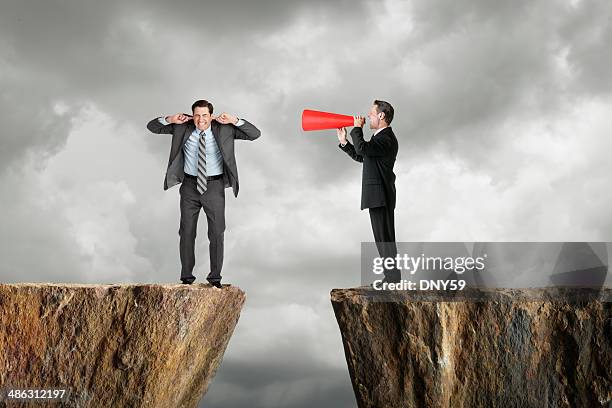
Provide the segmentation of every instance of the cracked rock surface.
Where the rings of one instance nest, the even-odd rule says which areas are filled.
[[[228,286],[218,289],[203,284],[183,285],[159,285],[147,284],[123,285],[33,284],[0,284],[0,389],[5,394],[8,389],[66,389],[66,395],[62,407],[195,407],[209,386],[236,325],[245,299],[245,293],[236,287]],[[5,400],[0,397],[0,406],[58,406],[57,402],[31,401],[27,404]]]
[[[455,408],[490,407],[537,408],[548,407],[612,407],[612,289],[545,288],[525,289],[470,290],[465,297],[450,298],[435,292],[397,292],[383,299],[368,288],[332,289],[331,301],[340,329],[350,376],[359,407],[414,408],[451,407]]]

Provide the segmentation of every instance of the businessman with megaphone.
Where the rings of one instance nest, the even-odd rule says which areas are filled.
[[[362,182],[361,209],[369,209],[370,218],[374,237],[380,257],[396,257],[397,251],[395,240],[394,213],[396,202],[395,176],[393,169],[398,151],[398,142],[390,126],[394,115],[394,109],[387,101],[375,100],[367,116],[374,134],[369,141],[364,140],[363,128],[366,119],[362,116],[353,116],[353,128],[350,133],[353,143],[348,142],[346,129],[342,127],[337,129],[337,135],[340,143],[339,147],[357,162],[363,163]],[[399,270],[393,269],[384,271],[385,278],[382,282],[398,282],[402,279]]]

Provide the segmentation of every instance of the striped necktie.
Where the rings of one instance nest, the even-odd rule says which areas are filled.
[[[200,134],[198,154],[197,179],[197,191],[202,195],[207,189],[207,180],[206,178],[207,174],[206,169],[206,165],[205,136],[205,132],[201,130]]]

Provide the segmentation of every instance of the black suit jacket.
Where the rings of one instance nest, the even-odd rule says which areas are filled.
[[[242,119],[245,123],[238,127],[230,124],[222,124],[213,120],[211,124],[211,131],[221,152],[223,159],[224,181],[225,187],[231,186],[236,197],[238,195],[239,187],[238,173],[234,151],[234,139],[255,140],[260,136],[260,132],[256,127],[246,120]],[[148,123],[147,127],[151,132],[159,134],[172,134],[172,139],[169,160],[164,182],[164,190],[182,182],[184,178],[184,145],[195,128],[193,120],[189,120],[183,124],[172,124],[164,125],[159,122],[159,118],[155,118]]]
[[[350,132],[354,145],[349,142],[343,147],[339,145],[342,150],[355,160],[363,163],[361,209],[372,208],[386,206],[394,209],[396,204],[395,176],[393,169],[398,150],[398,142],[390,126],[373,136],[369,142],[364,140],[362,127],[356,127]]]

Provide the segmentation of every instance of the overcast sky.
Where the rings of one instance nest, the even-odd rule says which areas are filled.
[[[396,109],[392,126],[398,139],[396,232],[398,241],[612,241],[612,197],[610,187],[612,140],[612,4],[608,0],[472,1],[436,0],[363,2],[351,1],[174,1],[3,0],[0,10],[0,230],[0,275],[3,281],[108,282],[178,282],[180,268],[178,253],[179,189],[162,190],[171,137],[149,133],[144,125],[156,116],[189,111],[192,101],[205,97],[214,103],[216,112],[228,111],[257,125],[263,134],[256,142],[236,142],[241,191],[237,199],[226,189],[226,252],[223,279],[244,289],[249,297],[222,364],[205,399],[208,407],[351,407],[355,405],[340,337],[329,300],[330,288],[359,286],[359,242],[372,240],[368,214],[359,210],[361,167],[338,149],[335,131],[303,132],[300,127],[301,110],[308,108],[348,114],[365,114],[374,98],[388,100]],[[195,274],[201,282],[209,270],[205,223],[199,225]]]

